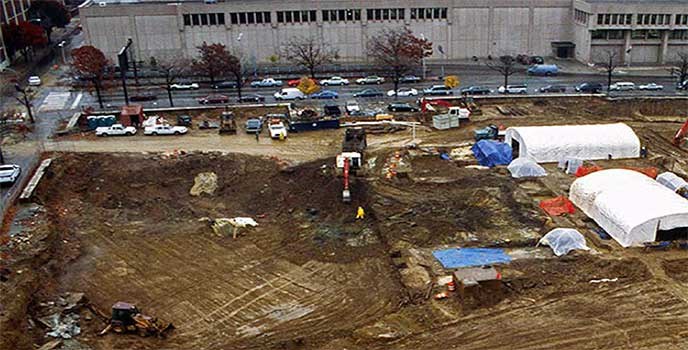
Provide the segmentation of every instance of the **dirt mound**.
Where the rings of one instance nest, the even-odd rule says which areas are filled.
[[[665,273],[670,277],[680,282],[684,283],[688,283],[688,269],[686,269],[686,264],[688,264],[688,259],[674,259],[672,260],[667,260],[662,263]]]

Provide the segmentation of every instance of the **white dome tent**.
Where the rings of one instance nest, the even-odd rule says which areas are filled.
[[[557,228],[552,230],[542,237],[538,243],[551,247],[556,256],[560,256],[568,254],[572,250],[589,250],[590,248],[586,246],[586,241],[583,235],[575,229],[565,228]]]
[[[624,247],[639,245],[646,242],[680,239],[688,238],[688,201],[681,197],[651,178],[643,174],[632,170],[618,169],[610,169],[595,172],[582,177],[574,181],[570,188],[570,200],[599,225],[612,237]]]
[[[572,158],[583,160],[607,159],[611,155],[612,159],[623,158],[635,158],[640,156],[640,140],[632,129],[624,123],[616,123],[614,124],[573,125],[549,126],[511,127],[506,130],[505,143],[511,145],[514,159],[521,157],[529,157],[538,163],[557,162],[563,159]]]
[[[541,166],[532,160],[526,157],[521,157],[514,160],[509,164],[507,168],[510,172],[513,178],[534,177],[539,177],[546,176],[547,174],[546,170]]]

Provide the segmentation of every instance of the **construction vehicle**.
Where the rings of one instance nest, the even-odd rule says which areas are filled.
[[[342,146],[342,152],[336,158],[336,167],[343,177],[343,183],[342,200],[346,203],[351,203],[351,194],[350,190],[351,182],[351,178],[363,166],[363,152],[367,146],[366,133],[365,129],[361,128],[350,128],[346,130]]]
[[[437,110],[433,107],[436,106],[440,106],[448,108],[452,107],[451,103],[441,99],[432,99],[422,98],[418,101],[421,107],[421,111],[423,112],[430,111],[435,111]]]
[[[154,317],[142,314],[138,308],[130,303],[122,302],[117,302],[112,307],[112,312],[111,317],[108,321],[108,326],[99,333],[100,336],[107,334],[111,330],[117,333],[136,333],[143,337],[152,336],[164,337],[170,331],[175,327],[170,323],[164,323]]]
[[[233,112],[229,111],[223,111],[221,116],[219,132],[221,134],[236,134],[237,130],[236,122],[234,116]]]
[[[680,147],[683,141],[688,133],[688,120],[686,120],[679,130],[678,130],[673,139],[672,142],[675,146]]]
[[[491,124],[483,128],[474,130],[474,137],[475,141],[479,141],[484,139],[487,140],[503,140],[505,136],[505,131],[503,127],[499,127],[493,124]]]

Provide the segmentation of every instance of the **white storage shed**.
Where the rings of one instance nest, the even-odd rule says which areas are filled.
[[[525,156],[530,158],[539,163],[556,162],[569,158],[585,160],[607,159],[610,155],[613,159],[622,158],[634,158],[639,157],[640,149],[640,140],[632,129],[624,123],[616,123],[612,124],[574,125],[517,127],[511,127],[506,130],[505,142],[511,145],[514,159]]]
[[[610,169],[595,172],[582,177],[575,180],[571,186],[569,196],[570,200],[599,225],[612,237],[624,247],[640,245],[645,242],[673,240],[688,238],[688,201],[676,194],[653,179],[641,173],[632,170],[620,169]]]

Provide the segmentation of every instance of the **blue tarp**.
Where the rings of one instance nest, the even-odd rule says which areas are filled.
[[[473,153],[480,165],[492,167],[499,165],[508,165],[512,160],[512,152],[511,148],[508,144],[501,142],[490,140],[481,140],[476,142],[471,149]]]
[[[455,268],[477,266],[489,265],[497,263],[507,263],[512,260],[510,256],[505,253],[503,249],[499,248],[452,248],[450,249],[434,251],[433,254],[438,261],[442,264],[444,268]]]

